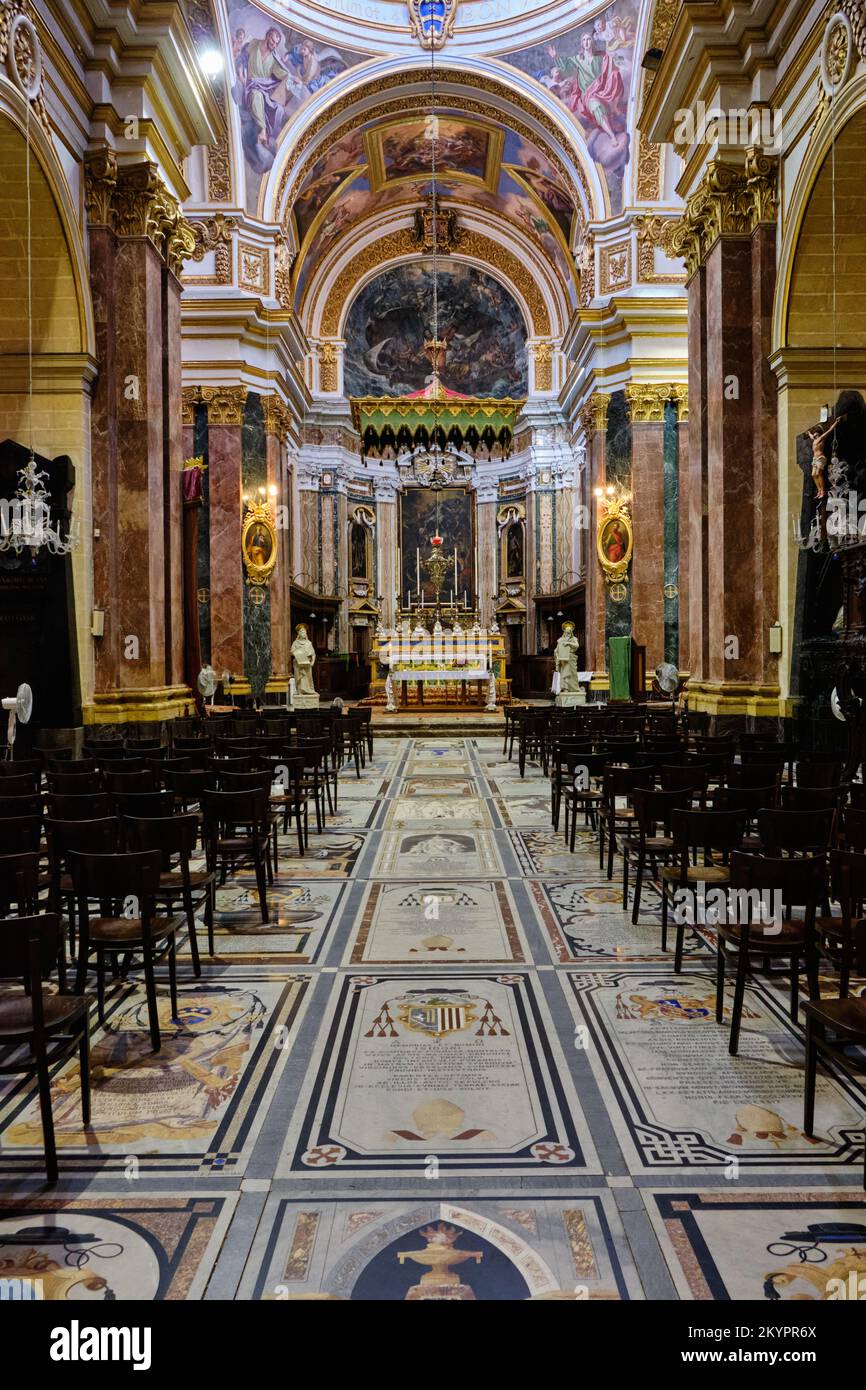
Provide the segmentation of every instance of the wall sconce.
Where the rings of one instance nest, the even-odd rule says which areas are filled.
[[[100,638],[104,637],[105,612],[101,609],[96,608],[92,610],[91,623],[91,635],[95,638]]]
[[[778,620],[769,628],[769,652],[773,655],[781,655],[783,648],[783,629],[781,624]]]

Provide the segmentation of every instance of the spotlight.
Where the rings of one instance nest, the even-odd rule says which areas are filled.
[[[213,48],[209,48],[202,51],[200,55],[200,60],[201,66],[206,75],[210,77],[216,76],[223,70],[224,64],[223,54],[217,49]]]

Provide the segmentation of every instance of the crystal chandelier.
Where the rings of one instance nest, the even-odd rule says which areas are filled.
[[[19,469],[16,492],[12,499],[0,498],[0,552],[12,552],[19,556],[27,548],[34,557],[43,549],[54,555],[64,555],[71,551],[77,540],[71,532],[63,537],[58,526],[52,526],[46,473],[38,469],[32,443],[33,435],[33,348],[31,215],[30,148],[30,101],[26,105],[25,132],[27,287],[28,353],[28,404],[30,445],[28,461]]]

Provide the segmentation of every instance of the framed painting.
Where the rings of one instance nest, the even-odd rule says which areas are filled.
[[[248,512],[244,523],[241,542],[244,565],[247,572],[247,582],[257,586],[268,582],[277,562],[277,534],[271,514],[267,508],[256,506]]]

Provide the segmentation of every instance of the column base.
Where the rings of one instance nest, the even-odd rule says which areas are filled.
[[[758,684],[750,682],[693,682],[689,681],[683,693],[690,712],[714,715],[734,715],[777,718],[785,714],[785,702],[781,700],[781,690],[778,684]]]
[[[177,686],[95,693],[91,702],[83,707],[82,716],[84,725],[100,723],[154,722],[181,716],[186,712],[195,713],[195,702],[193,693],[188,686]]]

